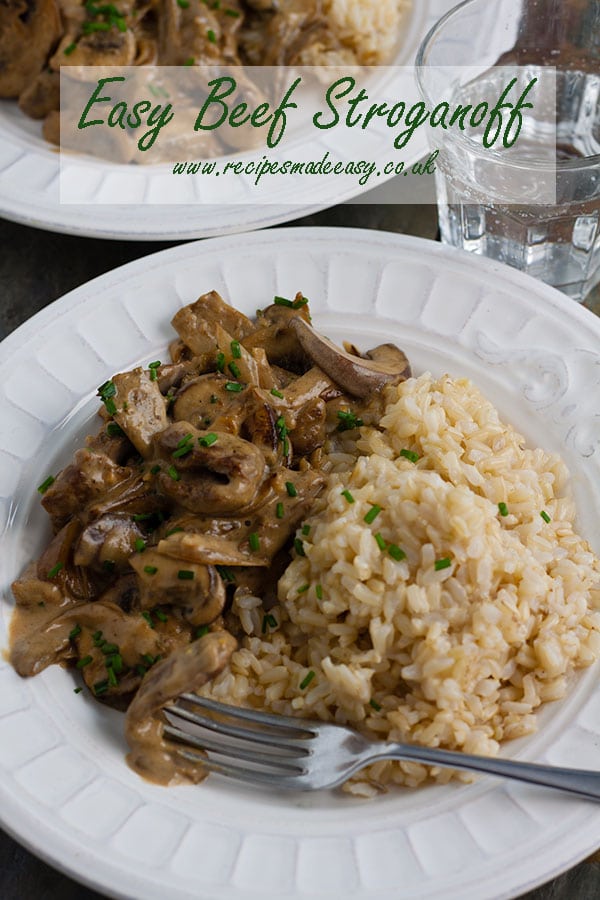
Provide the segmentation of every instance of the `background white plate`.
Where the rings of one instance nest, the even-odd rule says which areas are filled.
[[[347,199],[350,195],[336,196],[334,183],[329,187],[326,195],[306,204],[221,206],[147,204],[115,206],[109,205],[66,205],[59,202],[59,153],[42,139],[40,125],[22,114],[15,101],[0,101],[0,215],[11,220],[57,232],[104,238],[140,240],[179,240],[225,234],[269,226],[307,215]],[[455,4],[455,0],[414,0],[407,32],[391,64],[406,66],[413,64],[419,44],[431,26]],[[96,193],[101,194],[122,167],[111,164],[98,165]],[[172,180],[155,178],[152,187],[164,200],[173,188]],[[416,142],[411,147],[414,156],[407,155],[404,162],[408,165],[417,160],[427,149]],[[148,166],[146,186],[140,195],[146,195],[154,166]],[[351,196],[356,196],[368,189],[357,184]],[[315,141],[315,157],[320,147]]]
[[[504,414],[532,440],[563,453],[573,473],[583,534],[596,536],[600,496],[600,417],[597,402],[600,373],[600,321],[559,293],[508,268],[419,239],[348,229],[285,229],[185,245],[137,261],[80,287],[24,324],[0,346],[0,568],[3,597],[0,606],[0,648],[6,648],[11,605],[9,583],[47,540],[49,528],[35,489],[48,473],[56,472],[88,430],[97,429],[95,387],[118,370],[162,357],[171,334],[169,320],[177,309],[213,287],[249,314],[277,294],[290,295],[300,289],[310,298],[316,325],[337,340],[348,339],[364,348],[393,339],[406,350],[417,374],[425,369],[472,377]],[[318,898],[479,900],[511,896],[549,878],[581,859],[600,844],[600,806],[550,792],[482,777],[476,784],[395,791],[369,802],[327,794],[276,797],[249,790],[212,776],[202,786],[166,789],[144,783],[125,766],[121,716],[74,692],[74,675],[55,666],[31,680],[22,680],[0,659],[0,815],[3,827],[40,856],[85,882],[115,896],[151,900],[314,900]],[[527,759],[599,769],[600,696],[597,665],[576,679],[567,701],[546,708],[538,736],[510,746],[510,754]]]

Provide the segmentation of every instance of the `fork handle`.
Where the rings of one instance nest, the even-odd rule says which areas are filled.
[[[574,769],[522,762],[499,758],[478,756],[435,748],[430,748],[399,744],[386,744],[372,757],[378,759],[395,759],[495,775],[533,784],[554,788],[589,799],[600,800],[600,773],[590,770]]]

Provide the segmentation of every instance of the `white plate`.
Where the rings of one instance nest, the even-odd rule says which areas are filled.
[[[48,525],[34,488],[65,462],[86,431],[97,428],[95,389],[115,371],[161,357],[171,334],[169,320],[177,309],[213,287],[250,314],[276,294],[290,295],[300,289],[310,298],[317,326],[338,340],[347,339],[365,348],[390,339],[404,347],[416,370],[469,376],[530,440],[563,453],[573,473],[582,533],[596,536],[600,496],[600,420],[597,403],[600,374],[600,321],[554,290],[505,267],[419,239],[348,229],[285,229],[185,245],[137,261],[80,287],[24,324],[0,346],[0,520],[2,524],[0,646],[5,648],[12,603],[8,585],[48,538]],[[26,681],[0,659],[0,814],[3,826],[36,853],[81,880],[115,896],[151,900],[316,900],[323,897],[380,900],[391,897],[475,900],[512,896],[552,877],[588,854],[600,843],[600,806],[486,777],[473,784],[395,791],[369,802],[328,794],[276,797],[246,789],[212,776],[202,786],[164,789],[143,782],[125,766],[121,715],[105,709],[85,694],[74,695],[74,675],[56,666]],[[538,736],[508,747],[511,756],[598,769],[600,702],[597,666],[577,677],[567,700],[546,709]]]
[[[25,224],[63,233],[104,238],[134,240],[179,240],[225,234],[266,227],[308,215],[368,190],[357,183],[352,195],[340,196],[335,191],[335,178],[322,197],[300,206],[297,202],[281,205],[226,205],[206,207],[201,205],[166,205],[167,191],[172,190],[171,179],[155,179],[152,186],[157,205],[62,205],[59,200],[59,153],[42,139],[40,124],[22,115],[15,101],[0,101],[0,216]],[[414,0],[405,38],[392,63],[407,66],[413,63],[420,43],[432,25],[455,4],[455,0]],[[96,194],[100,194],[122,168],[109,163],[97,166]],[[416,141],[411,146],[412,156],[404,158],[407,165],[416,161],[427,149]],[[140,188],[142,197],[146,195],[154,167],[148,165],[146,184]]]

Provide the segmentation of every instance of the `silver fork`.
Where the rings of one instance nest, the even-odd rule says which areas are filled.
[[[312,720],[275,715],[226,705],[191,694],[184,694],[175,704],[165,708],[169,722],[165,727],[165,735],[182,745],[178,752],[188,760],[196,761],[209,771],[245,782],[280,790],[306,791],[337,787],[362,768],[378,760],[393,759],[495,775],[564,791],[589,799],[600,800],[600,772],[555,767],[430,748],[414,745],[369,740],[354,730],[343,726]]]

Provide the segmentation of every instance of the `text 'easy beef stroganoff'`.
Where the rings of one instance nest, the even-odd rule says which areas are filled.
[[[595,660],[600,648],[598,606],[599,563],[575,532],[564,464],[555,456],[529,448],[474,387],[464,380],[413,378],[403,353],[389,344],[362,355],[353,347],[337,348],[313,329],[305,297],[278,298],[252,322],[212,292],[176,314],[173,323],[180,337],[171,347],[172,362],[121,373],[99,388],[105,425],[64,471],[40,485],[56,534],[48,548],[13,587],[18,604],[13,627],[12,662],[21,674],[30,675],[57,661],[76,667],[98,700],[126,708],[131,765],[147,777],[163,783],[202,779],[202,767],[181,760],[163,735],[162,706],[175,695],[194,690],[226,702],[352,724],[369,735],[493,754],[501,741],[535,730],[535,708],[566,693],[568,673]],[[424,766],[386,761],[370,768],[346,787],[366,796],[391,783],[418,785],[429,775]]]

